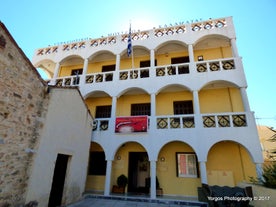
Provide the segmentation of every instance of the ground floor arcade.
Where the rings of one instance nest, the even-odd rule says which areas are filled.
[[[112,187],[117,184],[117,177],[123,174],[128,177],[128,184],[125,190],[128,194],[150,195],[151,198],[156,198],[156,188],[162,188],[164,195],[197,197],[197,188],[201,186],[201,183],[207,183],[211,185],[222,185],[234,186],[243,181],[248,181],[251,176],[256,178],[256,167],[247,149],[239,143],[231,141],[222,141],[215,144],[209,149],[206,162],[198,160],[198,153],[194,151],[192,147],[186,143],[178,140],[169,142],[164,145],[158,153],[158,159],[152,160],[149,155],[151,152],[147,151],[140,143],[134,142],[127,142],[122,144],[117,150],[113,160],[107,160],[105,155],[107,151],[99,144],[92,141],[90,149],[90,158],[88,174],[86,184],[86,190],[101,192],[105,195],[112,193]]]

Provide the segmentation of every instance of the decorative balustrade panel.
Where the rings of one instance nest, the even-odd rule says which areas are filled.
[[[138,69],[124,70],[119,72],[119,79],[122,80],[137,79],[144,78],[148,78],[149,76],[149,68],[140,68],[142,69]]]
[[[80,76],[67,76],[69,77],[65,77],[56,79],[56,84],[54,85],[59,86],[74,86],[79,85],[80,81]]]
[[[228,114],[224,115],[224,114],[215,115],[211,114],[212,115],[203,115],[202,118],[203,125],[205,128],[224,127],[246,127],[247,125],[246,115],[244,114]]]
[[[108,130],[109,126],[109,120],[105,119],[96,119],[95,121],[94,119],[93,126],[93,131],[104,131]]]
[[[215,28],[221,28],[227,26],[226,23],[225,19],[220,19],[218,20],[212,20],[203,22],[199,22],[194,24],[192,24],[192,31],[196,32],[202,30],[209,30]]]
[[[204,61],[196,62],[196,68],[199,73],[211,71],[211,72],[216,71],[228,70],[232,70],[236,68],[235,67],[234,59],[222,59],[224,60],[220,60],[212,61],[214,60],[208,61]]]
[[[131,36],[132,41],[140,40],[145,40],[151,38],[159,38],[159,37],[175,35],[182,34],[190,32],[197,32],[203,30],[209,30],[226,27],[227,25],[226,19],[215,19],[213,20],[209,20],[205,21],[197,22],[190,24],[190,27],[184,24],[180,25],[171,26],[162,28],[153,29],[153,31],[149,30],[145,31],[132,31]],[[97,38],[98,39],[85,38],[77,40],[65,42],[62,42],[54,46],[38,49],[36,53],[37,56],[48,55],[53,53],[62,52],[66,52],[72,50],[77,50],[92,47],[97,47],[101,46],[112,45],[128,41],[128,31],[117,38],[119,36],[110,35],[112,36]]]
[[[99,73],[91,74],[86,75],[85,83],[88,84],[96,83],[105,82],[113,81],[113,72],[107,72],[103,73]]]
[[[194,116],[191,116],[187,115],[183,116],[175,115],[177,116],[162,117],[158,117],[157,120],[157,129],[169,129],[186,128],[195,128]]]
[[[157,66],[155,70],[156,70],[156,73],[155,73],[157,77],[166,76],[176,75],[183,74],[188,74],[189,72],[189,64],[187,63],[183,64],[178,64],[163,66]]]

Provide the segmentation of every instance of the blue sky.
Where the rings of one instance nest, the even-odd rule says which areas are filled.
[[[77,1],[73,0],[11,0],[7,1],[1,0],[0,19],[6,26],[26,55],[31,60],[35,49],[62,42],[89,37],[96,38],[117,32],[127,31],[131,20],[133,30],[139,30],[149,29],[163,25],[178,22],[200,19],[218,18],[223,17],[232,16],[234,21],[236,31],[239,54],[243,59],[244,67],[248,85],[247,92],[251,108],[257,118],[257,124],[271,126],[276,128],[276,65],[275,61],[276,57],[276,29],[275,25],[276,17],[276,0],[265,0],[261,1],[243,0],[220,1],[216,0],[141,0],[134,1],[118,0],[103,1],[95,0],[81,0]]]

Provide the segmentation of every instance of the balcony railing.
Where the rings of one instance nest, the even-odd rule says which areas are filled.
[[[93,125],[93,131],[106,131],[110,128],[109,127],[110,118],[98,118],[94,120]]]
[[[201,114],[201,126],[197,126],[195,120],[195,115],[193,114],[181,115],[155,116],[156,122],[156,127],[149,127],[149,122],[152,117],[148,119],[148,126],[149,130],[175,129],[185,129],[202,127],[205,128],[222,128],[233,127],[231,128],[240,127],[247,127],[248,123],[246,115],[244,112],[234,113],[205,114]],[[98,118],[94,120],[93,127],[93,131],[105,131],[110,130],[110,125],[111,118]]]
[[[177,75],[184,74],[188,74],[189,72],[189,63],[185,63],[183,64],[174,64],[170,65],[160,66],[155,67],[156,75],[156,77],[167,76]]]
[[[68,76],[60,78],[57,78],[56,80],[56,84],[54,85],[59,86],[72,86],[79,85],[80,80],[80,76],[75,75],[73,76]]]
[[[203,125],[205,128],[226,127],[246,127],[247,125],[247,121],[245,113],[228,113],[226,114],[206,114],[202,115],[202,119]]]
[[[154,77],[177,76],[177,75],[190,74],[192,69],[189,63],[185,63],[181,64],[175,64],[160,66],[155,66],[153,74],[149,71],[151,70],[149,67],[132,69],[121,70],[117,71],[103,72],[87,74],[85,76],[85,84],[95,84],[99,83],[116,81],[117,77],[119,81],[139,79],[149,78]],[[228,58],[226,59],[212,60],[195,62],[196,67],[195,69],[198,73],[213,72],[217,71],[217,72],[236,69],[234,58]],[[56,86],[74,86],[80,84],[80,78],[84,75],[60,77],[56,79]],[[116,73],[119,76],[115,76]]]
[[[113,72],[101,72],[103,73],[99,73],[87,74],[86,76],[85,83],[88,84],[97,83],[104,82],[113,81]]]
[[[204,61],[196,62],[196,66],[197,72],[201,73],[206,72],[222,71],[225,70],[232,70],[236,68],[235,63],[233,58],[229,59],[225,59],[215,60]]]
[[[187,128],[195,128],[195,126],[194,115],[175,115],[171,116],[159,116],[156,118],[157,124],[157,129],[170,129]]]
[[[131,79],[148,78],[150,76],[149,71],[151,69],[147,68],[141,68],[137,69],[132,69],[124,70],[119,72],[119,80],[127,80]]]

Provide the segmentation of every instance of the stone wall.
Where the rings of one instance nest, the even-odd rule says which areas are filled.
[[[25,198],[26,194],[29,176],[33,161],[33,156],[38,146],[41,128],[43,127],[43,121],[47,113],[48,96],[45,92],[46,85],[30,62],[16,43],[2,22],[0,22],[0,206],[6,203],[16,206],[25,202]]]

